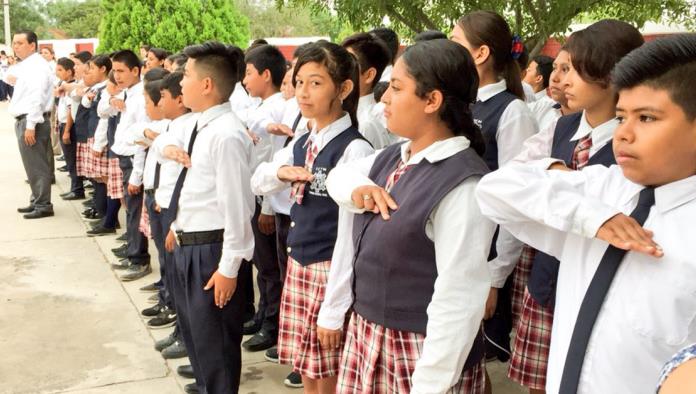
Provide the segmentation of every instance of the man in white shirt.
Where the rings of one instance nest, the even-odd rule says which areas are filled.
[[[8,110],[15,118],[15,130],[24,167],[30,184],[32,195],[30,206],[17,209],[27,219],[33,219],[53,216],[53,206],[51,202],[52,165],[49,161],[50,140],[50,111],[52,99],[52,84],[53,78],[47,62],[37,52],[37,37],[35,33],[30,31],[20,31],[13,36],[13,52],[23,61],[16,67],[17,78],[11,102]],[[52,162],[52,153],[50,158]]]

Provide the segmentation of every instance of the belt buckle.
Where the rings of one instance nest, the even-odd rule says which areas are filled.
[[[175,239],[178,246],[181,247],[183,242],[182,241],[181,236],[182,232],[177,230]]]

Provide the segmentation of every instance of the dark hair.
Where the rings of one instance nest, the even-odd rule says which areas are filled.
[[[165,49],[159,48],[152,48],[148,50],[148,53],[152,53],[159,61],[164,61],[169,55],[169,54]]]
[[[79,60],[84,64],[87,64],[90,59],[92,58],[92,54],[88,51],[80,51],[74,55],[75,58]]]
[[[696,79],[692,77],[696,74],[696,33],[674,35],[652,41],[633,51],[618,62],[612,73],[611,82],[617,91],[633,88],[640,85],[645,85],[654,89],[665,90],[669,93],[671,99],[683,110],[690,121],[696,120]]]
[[[472,46],[479,47],[484,45],[488,46],[493,62],[493,69],[497,74],[505,79],[508,91],[524,101],[525,96],[521,81],[521,73],[517,62],[513,59],[512,50],[512,44],[513,38],[509,26],[503,17],[496,13],[491,11],[475,11],[461,17],[456,24],[463,30],[467,40]]]
[[[74,74],[75,69],[74,71],[75,64],[72,60],[66,57],[62,57],[57,60],[56,64],[61,66],[64,70],[70,71]]]
[[[357,33],[345,39],[341,45],[345,48],[350,48],[355,54],[359,64],[361,73],[373,68],[377,71],[373,83],[373,87],[380,79],[384,70],[390,62],[390,53],[383,41],[367,33]]]
[[[35,48],[37,52],[39,50],[38,43],[38,38],[36,33],[30,30],[20,30],[15,33],[15,35],[25,35],[25,36],[29,45],[33,43],[37,46]]]
[[[209,41],[202,44],[189,46],[184,49],[184,53],[187,57],[195,60],[196,67],[197,71],[203,75],[212,79],[215,87],[220,95],[220,100],[227,100],[230,96],[238,80],[240,59],[240,54],[234,48],[215,41]]]
[[[169,74],[169,71],[159,67],[148,70],[143,77],[143,82],[146,84],[150,82],[157,81],[162,79],[167,75]]]
[[[515,55],[513,55],[513,59],[518,63],[518,67],[520,68],[520,71],[524,70],[528,67],[529,63],[529,53],[526,46],[522,43],[520,43],[521,45],[521,51],[517,54],[515,59]]]
[[[106,71],[106,75],[107,74],[111,71],[112,65],[111,59],[108,56],[104,55],[97,55],[89,60],[88,63],[90,63],[94,64],[97,68],[101,68],[104,67]]]
[[[296,47],[293,53],[293,59],[295,59],[299,58],[304,50],[312,44],[312,42],[308,42],[300,45]]]
[[[121,50],[114,53],[112,57],[112,62],[117,62],[125,64],[129,70],[136,68],[138,69],[138,74],[140,74],[140,70],[142,65],[141,61],[138,57],[133,51],[129,50]]]
[[[533,60],[537,65],[537,73],[542,76],[543,80],[543,88],[548,88],[550,80],[550,76],[553,70],[553,66],[554,58],[544,55],[538,55],[533,58]]]
[[[161,92],[162,78],[157,80],[151,81],[145,84],[144,90],[147,95],[153,102],[156,106],[158,104],[161,98]]]
[[[175,98],[181,96],[182,92],[182,89],[180,84],[183,78],[183,73],[179,71],[175,71],[165,76],[160,82],[160,90],[165,90],[169,91],[172,97]]]
[[[150,45],[146,44],[141,44],[140,47],[140,49],[145,49],[146,51],[150,51],[151,47]]]
[[[229,45],[228,48],[234,55],[237,60],[237,81],[240,82],[245,78],[245,73],[246,67],[245,56],[244,52],[240,47],[233,45]]]
[[[247,53],[257,47],[270,44],[264,39],[255,39],[249,46],[246,51]]]
[[[0,50],[0,55],[6,55],[6,51],[4,50]]]
[[[404,64],[416,83],[416,95],[422,98],[431,92],[437,90],[443,94],[443,102],[439,112],[440,118],[455,135],[464,136],[470,140],[471,146],[479,155],[483,155],[485,148],[484,140],[480,129],[475,125],[470,107],[476,101],[479,79],[473,59],[467,49],[452,41],[445,39],[437,39],[417,43],[407,48],[402,57]]]
[[[277,47],[270,45],[261,45],[247,52],[244,60],[246,64],[251,64],[257,69],[258,73],[262,73],[267,70],[270,72],[272,85],[277,88],[281,86],[286,70],[286,59]]]
[[[296,80],[297,74],[303,65],[314,62],[322,65],[327,68],[328,73],[338,90],[341,84],[348,80],[353,81],[353,89],[343,102],[342,107],[350,116],[353,126],[358,128],[358,122],[356,113],[359,99],[359,90],[358,67],[357,60],[346,49],[339,45],[322,40],[312,44],[306,48],[298,59],[292,78],[294,85]]]
[[[388,88],[389,88],[390,82],[380,81],[375,84],[375,86],[373,90],[373,94],[375,101],[379,103],[380,102],[382,97]]]
[[[437,39],[446,39],[448,38],[446,34],[441,31],[437,30],[427,30],[417,34],[414,38],[415,43],[416,42],[427,41]]]
[[[583,30],[573,33],[568,40],[566,45],[573,67],[584,81],[597,84],[605,88],[609,86],[611,71],[619,60],[635,49],[641,46],[644,42],[643,36],[634,26],[622,21],[607,19],[595,23]]]
[[[186,55],[185,55],[181,53],[171,55],[167,57],[167,61],[168,60],[178,68],[180,68],[185,65],[187,59]]]
[[[400,44],[399,39],[397,34],[394,30],[384,27],[376,28],[368,33],[380,39],[385,43],[387,47],[390,52],[391,58],[389,63],[392,64],[394,63],[397,57],[399,50]]]
[[[108,80],[115,85],[117,85],[117,83],[115,79],[115,75],[113,70],[111,70],[108,74]]]

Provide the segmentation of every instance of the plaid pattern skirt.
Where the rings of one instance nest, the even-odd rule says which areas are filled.
[[[119,158],[113,157],[108,159],[108,167],[107,190],[107,194],[110,198],[115,199],[119,199],[124,197],[123,178],[123,174],[119,162]]]
[[[536,250],[526,244],[523,249],[517,264],[512,274],[511,303],[512,308],[513,330],[516,326],[522,311],[524,296],[531,271],[534,258],[536,254]]]
[[[517,327],[513,345],[508,377],[521,385],[531,389],[544,390],[546,383],[546,376],[553,319],[553,308],[540,305],[531,296],[528,291],[525,291],[523,307]]]
[[[92,148],[94,140],[94,138],[90,138],[88,141],[89,150],[90,150],[91,163],[89,166],[89,170],[90,172],[89,177],[94,178],[103,178],[108,176],[108,168],[109,164],[106,150],[103,150],[101,157],[97,156]]]
[[[85,143],[77,142],[76,149],[76,161],[77,175],[89,178],[90,176],[92,161],[91,154],[91,150],[90,146],[88,142]]]
[[[390,329],[366,320],[356,313],[353,313],[347,330],[345,347],[343,352],[336,393],[408,394],[411,390],[411,378],[417,362],[420,357],[425,336],[421,334]],[[484,360],[469,370],[463,371],[457,383],[446,392],[448,393],[484,394],[485,383]]]
[[[279,325],[278,352],[280,364],[292,365],[294,371],[305,377],[312,379],[322,379],[338,375],[342,345],[337,349],[330,350],[322,349],[317,334],[317,320],[319,311],[325,295],[325,290],[331,262],[329,261],[315,263],[305,267],[293,259],[288,257],[287,271],[281,298]]]

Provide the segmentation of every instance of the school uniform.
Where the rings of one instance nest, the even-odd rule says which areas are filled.
[[[259,98],[250,97],[248,93],[241,82],[237,82],[229,100],[232,110],[235,114],[242,122],[244,124],[246,124],[247,120],[248,111],[258,107],[261,103],[261,99]]]
[[[111,106],[109,103],[111,97],[105,89],[102,94],[102,99],[99,104],[98,110],[101,117],[107,117],[106,144],[106,155],[108,159],[107,195],[112,199],[119,200],[125,196],[124,189],[123,171],[121,169],[119,155],[113,152],[112,148],[115,142],[115,136],[117,127],[121,116],[121,112]],[[94,142],[101,141],[100,139]]]
[[[87,145],[85,148],[85,153],[87,157],[85,169],[85,176],[88,178],[99,178],[106,175],[108,164],[107,158],[100,158],[95,156],[93,148],[96,134],[99,127],[105,130],[107,126],[106,122],[102,122],[98,110],[98,104],[101,99],[101,95],[106,86],[106,80],[91,87],[87,92],[94,92],[95,96],[93,100],[88,100],[86,96],[83,96],[81,105],[89,110],[88,115],[88,132]]]
[[[324,298],[324,292],[332,259],[339,255],[334,246],[339,238],[350,236],[338,234],[339,208],[326,191],[326,176],[338,164],[364,157],[372,153],[373,149],[352,124],[348,113],[340,118],[320,131],[315,129],[292,142],[285,148],[276,154],[272,162],[260,164],[251,181],[253,191],[257,194],[266,195],[275,193],[286,188],[287,184],[276,177],[280,167],[288,165],[308,168],[315,176],[314,181],[299,186],[295,195],[296,201],[290,210],[291,223],[287,241],[288,265],[281,301],[278,347],[279,360],[283,364],[292,365],[295,371],[311,379],[321,379],[337,375],[341,349],[322,350],[316,335],[317,314]]]
[[[363,136],[369,141],[376,150],[382,149],[396,142],[399,138],[387,131],[383,111],[377,113],[374,108],[377,104],[375,100],[374,96],[371,92],[370,94],[360,97],[357,110],[358,128]]]
[[[73,117],[75,130],[76,148],[76,170],[77,176],[83,179],[88,178],[87,173],[87,167],[89,160],[88,156],[90,148],[88,141],[90,132],[89,131],[89,108],[83,105],[82,96],[77,96],[77,88],[70,93],[70,95],[73,101],[73,107],[76,108],[73,112]]]
[[[504,165],[518,154],[525,140],[538,132],[538,125],[525,103],[507,90],[506,80],[478,88],[477,101],[472,107],[472,112],[475,122],[481,129],[486,147],[483,157],[490,169],[495,170]],[[483,323],[490,342],[489,353],[504,362],[508,360],[509,342],[509,335],[512,329],[511,290],[512,280],[509,275],[514,271],[524,245],[504,230],[498,230],[493,239],[489,264],[492,276],[492,287],[498,288],[498,305],[495,315]],[[500,347],[506,350],[501,352]]]
[[[652,393],[665,360],[681,348],[696,341],[696,328],[693,317],[696,313],[696,300],[693,279],[696,275],[696,264],[693,258],[696,250],[691,232],[683,230],[691,227],[696,217],[696,175],[654,189],[633,183],[625,178],[620,167],[588,166],[581,171],[552,171],[546,170],[556,159],[544,159],[524,164],[512,164],[484,178],[478,186],[477,197],[483,213],[535,248],[559,259],[560,263],[556,288],[555,308],[547,375],[546,391],[552,394],[569,391],[561,388],[565,370],[574,370],[578,365],[576,355],[582,362],[577,389],[577,393]],[[641,211],[645,216],[635,219],[654,234],[653,240],[664,250],[664,256],[660,259],[634,252],[627,252],[621,262],[613,261],[618,270],[611,280],[608,293],[587,293],[590,283],[596,283],[595,273],[606,265],[605,253],[610,252],[607,242],[595,238],[597,231],[609,219],[619,213],[636,213]],[[595,321],[579,316],[582,303],[598,296],[604,298]],[[588,324],[590,335],[586,348],[577,350],[576,329]],[[572,363],[566,364],[569,348],[574,348]]]
[[[332,267],[325,300],[320,311],[318,325],[331,329],[340,329],[347,312],[352,310],[340,371],[337,393],[410,393],[433,392],[482,393],[484,389],[483,342],[481,327],[485,301],[491,284],[486,261],[495,225],[482,217],[473,199],[474,186],[488,169],[483,161],[470,147],[466,137],[454,137],[433,144],[415,155],[409,155],[410,142],[393,145],[372,156],[337,167],[327,181],[329,193],[350,218],[339,222],[340,227],[352,227],[352,238],[338,240],[337,247],[346,248]],[[397,202],[399,209],[392,212],[389,222],[372,213],[355,208],[351,196],[354,189],[363,185],[383,186]],[[454,305],[452,299],[463,300]]]
[[[515,326],[516,332],[508,375],[514,381],[528,388],[543,390],[546,384],[546,373],[553,320],[553,302],[558,271],[558,261],[553,257],[537,251],[526,245],[517,268],[524,267],[528,280],[521,284],[522,300],[519,306],[519,322]],[[551,138],[543,147],[541,137],[549,136],[547,130],[532,138],[514,161],[522,162],[549,157],[563,160],[568,167],[574,170],[580,170],[588,165],[600,165],[609,166],[615,164],[611,140],[618,123],[615,118],[593,128],[587,122],[583,111],[559,118],[555,126]],[[548,152],[549,156],[544,156]]]
[[[57,110],[58,127],[60,138],[60,142],[69,176],[70,178],[70,192],[79,195],[84,195],[84,188],[82,180],[77,176],[76,159],[76,145],[74,124],[68,131],[70,138],[70,144],[64,144],[62,137],[66,127],[66,123],[68,119],[68,115],[72,116],[72,106],[73,100],[67,95],[63,94],[59,99]],[[71,80],[69,83],[75,82]]]
[[[539,126],[539,131],[544,130],[549,127],[562,115],[558,104],[546,93],[546,89],[536,93],[536,99],[534,102],[528,103],[528,107],[534,116]]]
[[[187,150],[191,158],[191,167],[181,172],[172,193],[169,211],[176,218],[170,228],[177,233],[178,244],[174,252],[176,275],[172,288],[176,305],[179,326],[191,361],[199,391],[213,394],[238,392],[241,369],[242,310],[244,302],[244,281],[238,281],[234,295],[223,309],[214,305],[214,290],[204,292],[203,288],[216,271],[227,278],[236,278],[242,261],[252,259],[254,244],[250,221],[254,211],[254,198],[249,187],[250,165],[254,161],[251,142],[241,121],[232,112],[228,102],[211,108],[200,114],[193,128],[178,128],[163,134],[155,140],[152,146],[161,158],[167,145],[175,145]]]
[[[522,81],[521,83],[522,85],[525,97],[524,101],[527,103],[531,103],[536,101],[537,99],[536,93],[535,93],[533,88],[529,83]]]

